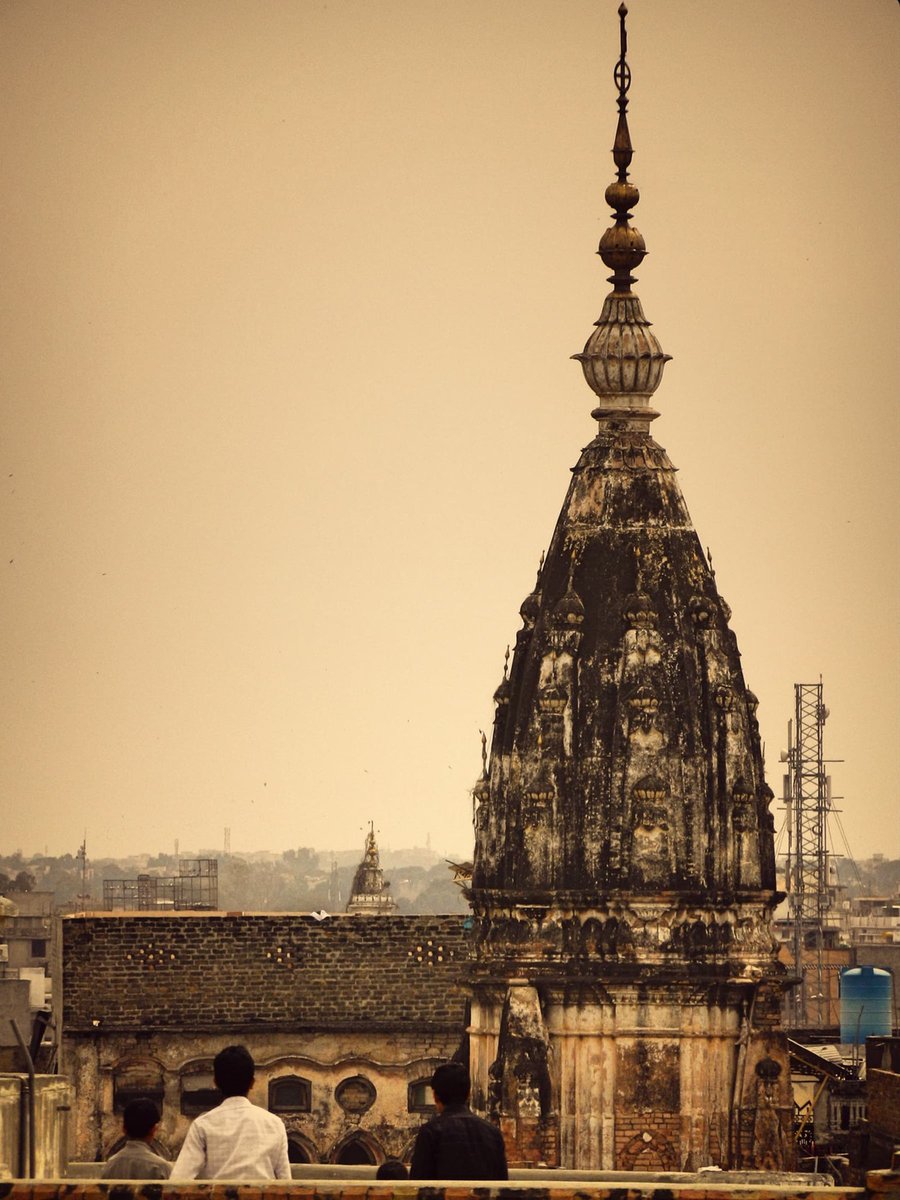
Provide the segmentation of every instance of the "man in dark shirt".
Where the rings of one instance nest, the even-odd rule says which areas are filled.
[[[410,1171],[410,1179],[507,1180],[508,1172],[504,1145],[501,1134],[495,1126],[474,1114],[467,1105],[470,1088],[469,1072],[462,1063],[452,1062],[441,1065],[435,1070],[431,1083],[437,1115],[419,1129],[413,1153]]]

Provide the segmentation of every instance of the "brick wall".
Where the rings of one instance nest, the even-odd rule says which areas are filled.
[[[869,1126],[900,1144],[900,1074],[872,1068],[867,1074],[867,1117]]]
[[[331,917],[320,923],[310,915],[133,914],[66,918],[63,923],[63,1020],[67,1032],[90,1031],[101,1021],[103,1030],[147,1028],[189,1030],[259,1027],[303,1029],[435,1029],[463,1023],[465,993],[459,981],[468,951],[463,916]]]

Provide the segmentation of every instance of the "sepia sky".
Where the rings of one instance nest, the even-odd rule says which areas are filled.
[[[384,845],[471,854],[471,789],[480,771],[479,728],[491,730],[492,695],[581,448],[593,437],[592,396],[570,355],[581,350],[609,288],[595,246],[608,223],[618,0],[6,0],[0,9],[0,394],[2,398],[2,851],[75,853],[86,831],[89,856],[221,847],[228,826],[233,850],[360,847],[370,817]],[[748,686],[758,693],[770,784],[778,795],[795,682],[825,681],[825,745],[851,851],[899,855],[898,750],[900,723],[898,401],[900,10],[891,0],[632,0],[628,25],[636,221],[650,248],[636,287],[670,362],[657,396],[654,434],[678,466],[685,499],[732,611]]]

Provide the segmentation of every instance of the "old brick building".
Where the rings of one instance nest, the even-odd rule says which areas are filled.
[[[387,1155],[405,1156],[431,1102],[427,1082],[435,1066],[457,1050],[465,1024],[465,999],[459,972],[467,954],[464,917],[340,916],[318,920],[311,915],[143,914],[67,917],[63,922],[62,1011],[62,1069],[76,1084],[74,1157],[84,1160],[104,1158],[121,1134],[121,1109],[132,1095],[152,1095],[163,1105],[162,1144],[169,1154],[180,1146],[191,1117],[218,1102],[212,1079],[212,1058],[225,1044],[244,1042],[259,1065],[252,1099],[285,1119],[294,1161],[380,1163]]]
[[[784,979],[770,922],[776,898],[771,793],[764,778],[755,699],[745,684],[729,611],[693,528],[670,460],[648,431],[657,414],[650,405],[667,360],[631,288],[646,245],[629,220],[640,193],[627,177],[632,151],[626,116],[628,86],[623,5],[614,181],[605,194],[615,216],[598,249],[613,286],[579,361],[596,399],[597,434],[580,457],[533,591],[524,601],[511,669],[498,687],[490,761],[476,787],[476,850],[470,890],[476,933],[472,986],[471,1056],[477,1103],[499,1119],[513,1163],[544,1161],[577,1168],[688,1169],[707,1165],[780,1168],[792,1162],[791,1097],[786,1041],[777,1026]]]

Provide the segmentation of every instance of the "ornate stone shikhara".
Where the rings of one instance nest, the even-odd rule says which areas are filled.
[[[667,360],[630,286],[647,249],[629,219],[640,193],[628,179],[632,150],[626,116],[629,74],[623,6],[617,82],[619,117],[613,154],[619,175],[605,194],[616,218],[599,245],[613,288],[579,360],[596,399],[597,435],[581,454],[534,589],[524,602],[511,668],[498,687],[490,757],[474,790],[476,847],[469,895],[475,920],[470,1047],[474,1102],[501,1123],[512,1162],[627,1169],[689,1169],[703,1166],[778,1168],[790,1166],[792,1105],[786,1042],[777,1025],[783,979],[770,922],[776,900],[771,792],[765,783],[755,698],[744,682],[731,616],[690,520],[671,462],[648,430],[657,413],[649,406]]]

